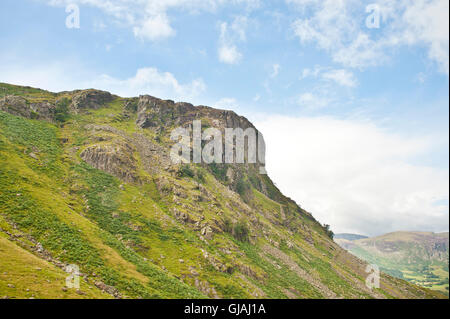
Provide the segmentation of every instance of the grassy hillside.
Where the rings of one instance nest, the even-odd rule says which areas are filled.
[[[169,159],[170,131],[178,125],[186,126],[194,119],[200,119],[207,125],[221,127],[238,123],[249,126],[249,121],[231,112],[161,100],[146,96],[128,99],[93,90],[53,93],[37,89],[0,84],[0,150],[0,297],[11,298],[380,298],[438,298],[442,295],[383,274],[380,289],[371,290],[365,286],[365,263],[351,255],[334,243],[326,229],[294,202],[280,193],[268,176],[258,174],[258,167],[252,164],[232,165],[173,165]],[[78,291],[64,288],[65,276],[64,269],[69,263],[80,266],[82,285]]]
[[[404,232],[395,232],[376,237],[350,241],[342,240],[337,240],[338,243],[360,258],[369,262],[379,265],[383,271],[399,278],[401,278],[418,285],[443,292],[448,294],[449,280],[448,260],[449,252],[449,238],[448,233]]]

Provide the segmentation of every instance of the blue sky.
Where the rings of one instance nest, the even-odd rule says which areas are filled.
[[[268,138],[268,172],[282,190],[315,215],[321,222],[331,224],[335,231],[357,232],[372,235],[400,229],[409,230],[448,231],[448,142],[449,68],[448,0],[355,1],[323,0],[169,0],[165,1],[147,0],[2,0],[0,4],[0,42],[0,81],[35,86],[54,91],[94,87],[125,96],[145,94],[234,110],[252,120]],[[68,4],[75,4],[79,10],[80,28],[67,28],[66,21],[73,11],[65,12]],[[366,18],[379,12],[379,28],[368,28]],[[376,4],[376,10],[366,12],[367,5]]]

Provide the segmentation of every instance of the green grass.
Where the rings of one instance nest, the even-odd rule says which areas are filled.
[[[34,298],[38,299],[45,298],[59,299],[98,298],[112,298],[107,294],[102,292],[93,285],[80,280],[80,289],[83,293],[82,295],[78,294],[75,289],[67,289],[63,290],[66,284],[65,280],[68,274],[51,264],[39,258],[5,238],[0,236],[0,275],[0,297],[18,298],[21,299]]]

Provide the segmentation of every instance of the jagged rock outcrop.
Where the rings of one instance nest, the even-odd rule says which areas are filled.
[[[114,144],[97,144],[88,147],[81,152],[80,156],[85,162],[98,169],[102,170],[128,182],[138,182],[138,177],[136,171],[136,164],[133,155],[134,149],[128,144],[124,142],[119,143],[116,140]]]
[[[19,96],[8,95],[1,99],[0,100],[0,110],[7,112],[14,115],[20,116],[31,119],[41,119],[50,121],[54,119],[55,109],[55,105],[48,102],[44,102],[30,103],[24,98]]]
[[[72,98],[72,102],[70,106],[73,111],[77,112],[83,109],[97,109],[104,106],[107,103],[112,101],[114,97],[111,93],[103,91],[95,90],[84,90],[78,92],[74,94]]]
[[[182,102],[176,103],[170,100],[162,100],[148,95],[144,95],[139,97],[137,108],[138,115],[136,123],[138,127],[145,128],[161,126],[167,126],[173,124],[181,124],[193,117],[188,115],[192,111],[196,108],[191,104]]]
[[[23,97],[12,95],[8,95],[0,99],[0,110],[4,111],[17,116],[20,116],[31,119],[37,119],[51,121],[55,121],[55,116],[59,105],[63,98],[56,100],[50,101],[50,99],[46,101],[31,102]],[[104,106],[107,103],[112,101],[114,97],[111,93],[97,90],[84,90],[82,91],[76,91],[73,95],[71,100],[70,109],[72,112],[77,113],[83,109],[97,109]]]

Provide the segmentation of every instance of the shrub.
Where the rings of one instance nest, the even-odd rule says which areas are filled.
[[[223,164],[217,164],[213,162],[214,163],[209,164],[208,166],[211,172],[215,177],[218,180],[224,182],[228,179],[226,175],[227,171],[227,167]]]
[[[205,176],[204,172],[200,169],[197,169],[196,174],[196,180],[200,183],[204,183],[205,181]]]
[[[232,233],[233,231],[233,225],[231,219],[227,217],[226,216],[223,222],[224,224],[224,232],[228,233]]]
[[[242,178],[237,181],[235,188],[236,192],[240,195],[244,202],[249,203],[253,197],[252,188],[251,184],[245,179]]]
[[[69,111],[70,100],[66,97],[64,97],[57,102],[55,110],[55,120],[62,123],[68,120],[69,116],[70,116]]]
[[[179,176],[182,177],[188,177],[193,178],[195,175],[194,171],[187,165],[182,165],[179,171]]]
[[[236,190],[239,195],[243,196],[247,195],[246,194],[251,188],[250,184],[246,181],[242,179],[241,179],[237,182],[236,186]]]
[[[247,242],[251,241],[249,239],[250,231],[246,221],[244,219],[240,219],[235,225],[233,231],[233,236],[238,240],[242,242]]]

